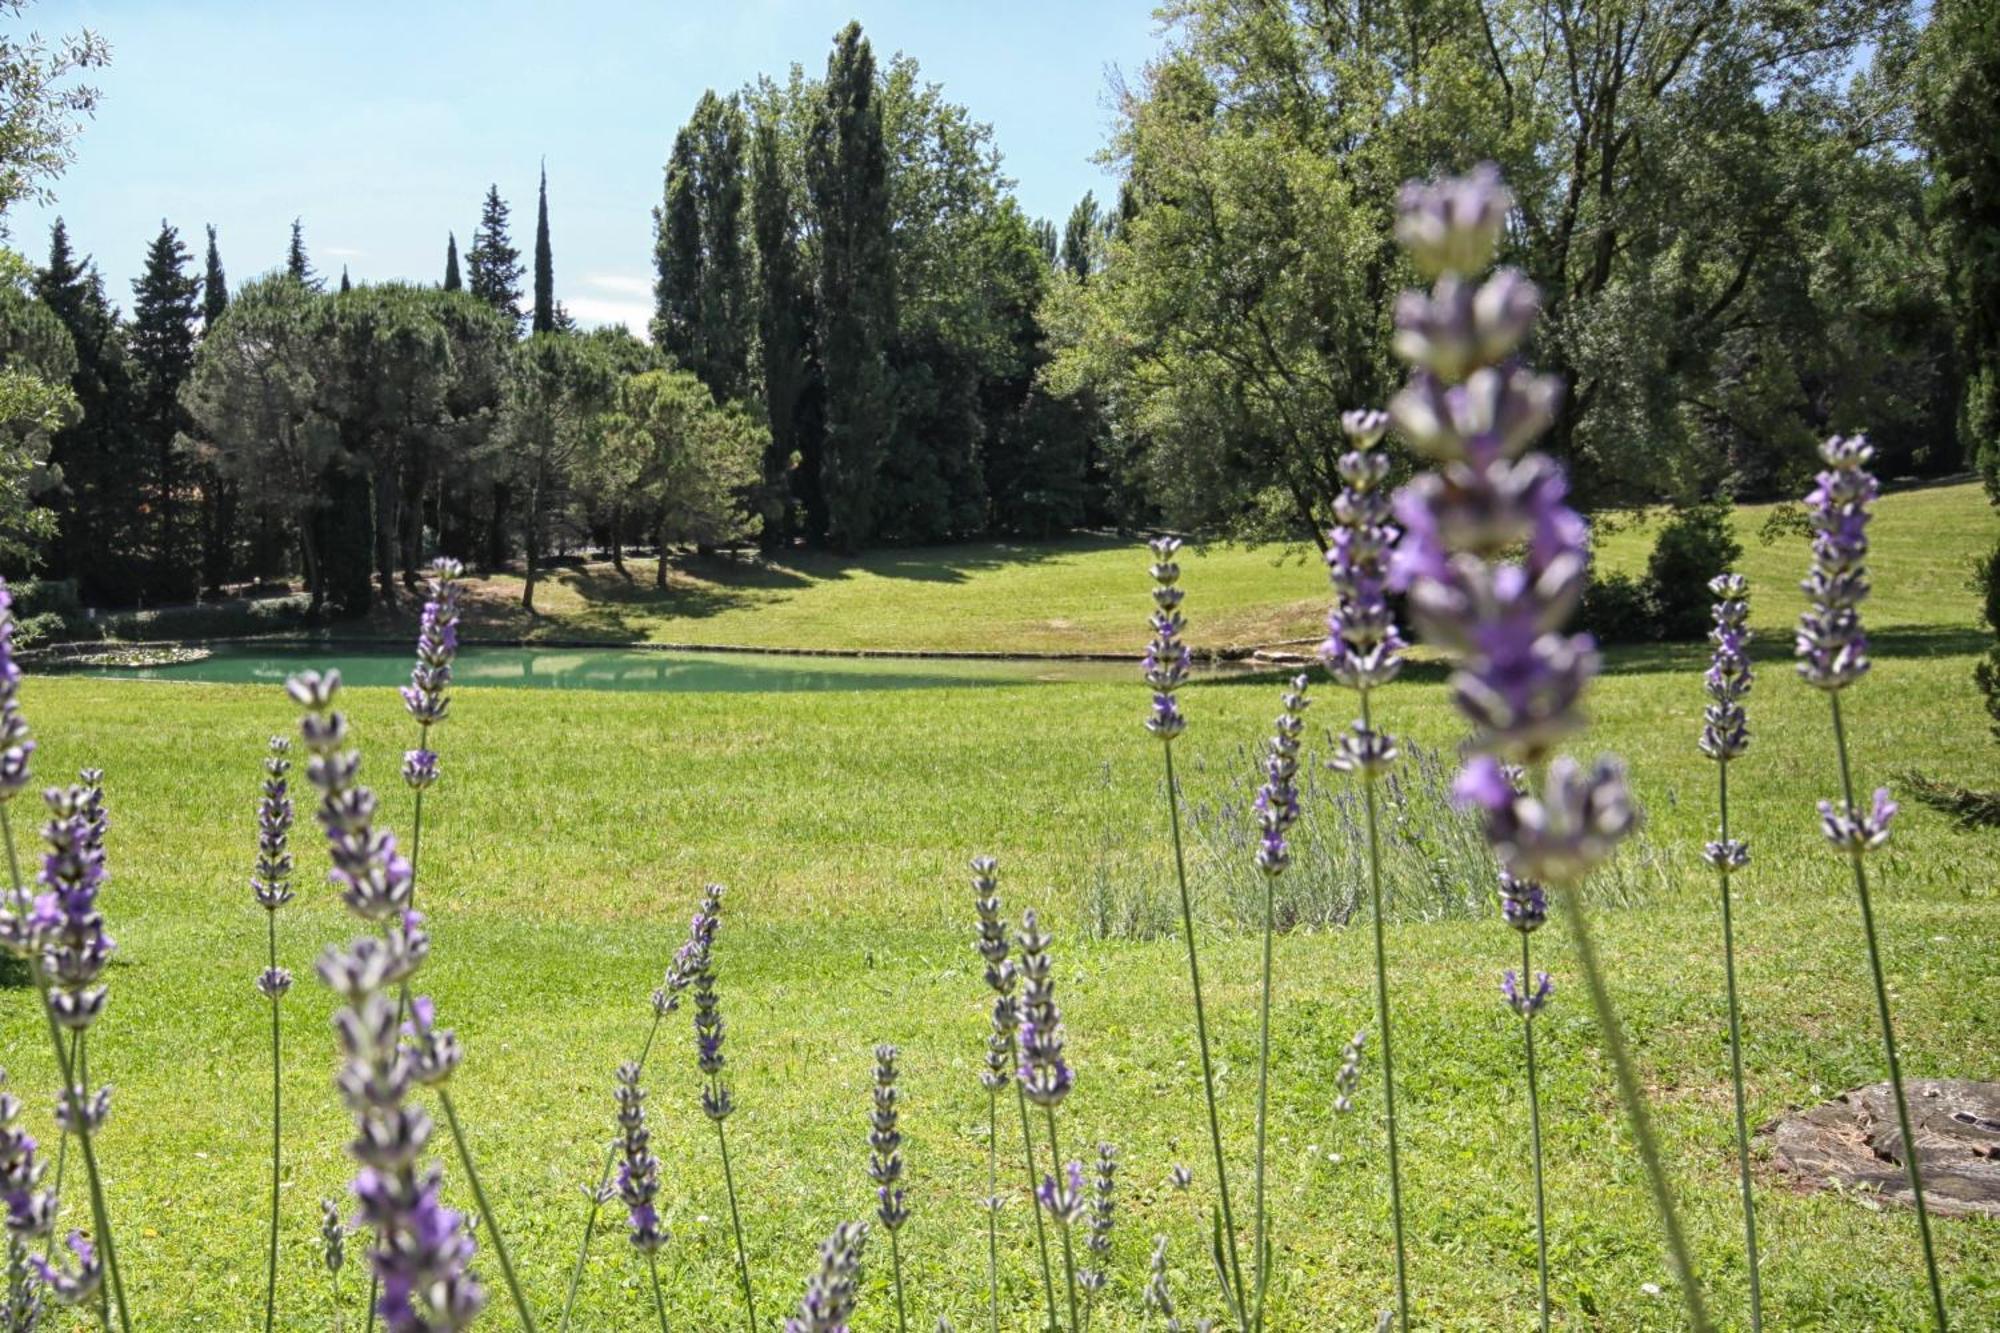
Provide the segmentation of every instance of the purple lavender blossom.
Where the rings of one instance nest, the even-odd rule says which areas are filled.
[[[1548,903],[1545,889],[1542,884],[1529,880],[1520,880],[1503,867],[1499,872],[1498,885],[1503,920],[1514,929],[1524,934],[1531,934],[1545,924],[1548,914]]]
[[[972,859],[972,884],[979,921],[976,945],[985,965],[984,979],[995,995],[987,1044],[986,1067],[980,1079],[990,1093],[1005,1087],[1017,1066],[1017,1041],[1020,1018],[1019,1003],[1014,992],[1020,971],[1009,958],[1009,929],[1002,915],[997,883],[997,860],[987,855]]]
[[[258,856],[251,884],[256,901],[268,911],[274,912],[291,901],[294,896],[291,884],[295,864],[289,849],[289,834],[294,821],[294,807],[289,795],[288,775],[291,768],[290,741],[282,736],[273,736],[269,740],[262,794],[258,809]]]
[[[52,817],[42,830],[47,847],[38,881],[45,891],[36,901],[41,970],[50,985],[49,1004],[57,1022],[70,1031],[85,1031],[103,1011],[108,991],[100,981],[116,944],[106,933],[96,898],[106,878],[104,851],[91,845],[92,825],[87,788],[45,790],[44,799]]]
[[[1052,938],[1039,930],[1037,913],[1030,908],[1023,912],[1017,943],[1021,954],[1020,970],[1025,982],[1019,1041],[1021,1061],[1017,1076],[1028,1100],[1045,1108],[1055,1108],[1067,1097],[1074,1083],[1073,1074],[1063,1056],[1064,1038],[1062,1022],[1054,996],[1052,960],[1047,950]]]
[[[1343,413],[1342,424],[1354,446],[1337,463],[1344,484],[1334,505],[1335,525],[1330,532],[1326,560],[1336,599],[1327,620],[1328,635],[1317,651],[1337,683],[1364,691],[1395,679],[1405,645],[1387,602],[1389,555],[1401,534],[1391,521],[1389,498],[1382,487],[1389,470],[1387,457],[1374,448],[1388,428],[1388,416],[1378,410]],[[1380,748],[1364,732],[1352,754],[1342,747],[1350,769],[1372,773],[1391,758],[1372,753]]]
[[[1717,599],[1713,611],[1715,627],[1709,635],[1714,647],[1711,666],[1703,679],[1711,702],[1704,711],[1704,725],[1699,744],[1703,753],[1721,763],[1746,753],[1750,737],[1741,701],[1751,690],[1753,678],[1747,647],[1752,636],[1747,627],[1747,581],[1740,575],[1728,574],[1711,579],[1708,587]]]
[[[1548,973],[1538,971],[1533,989],[1523,989],[1516,972],[1510,968],[1503,975],[1501,990],[1503,1001],[1518,1014],[1525,1018],[1531,1018],[1541,1011],[1553,995],[1553,985]]]
[[[1045,1174],[1037,1192],[1037,1198],[1040,1204],[1060,1226],[1067,1228],[1083,1219],[1088,1203],[1082,1162],[1073,1160],[1064,1165],[1061,1183],[1053,1176]]]
[[[347,1230],[339,1204],[334,1199],[321,1199],[321,1257],[323,1265],[331,1275],[338,1275],[345,1263],[345,1245]]]
[[[627,1208],[631,1243],[643,1253],[654,1254],[668,1239],[654,1202],[660,1187],[660,1164],[649,1148],[650,1133],[646,1127],[639,1066],[631,1061],[619,1066],[615,1093],[622,1159],[617,1176],[617,1192]]]
[[[1185,1192],[1191,1189],[1193,1178],[1191,1169],[1183,1164],[1176,1163],[1171,1166],[1169,1174],[1171,1183],[1177,1191]]]
[[[0,1069],[0,1223],[6,1231],[7,1282],[5,1302],[0,1304],[0,1329],[31,1330],[39,1327],[43,1311],[40,1279],[28,1262],[35,1241],[48,1235],[55,1225],[57,1209],[54,1193],[38,1188],[46,1166],[37,1153],[37,1141],[18,1124],[23,1104],[5,1090],[5,1071]]]
[[[1874,451],[1863,436],[1831,437],[1819,447],[1825,466],[1805,500],[1813,533],[1811,570],[1801,585],[1812,605],[1800,617],[1795,644],[1799,673],[1808,683],[1832,694],[1860,679],[1871,667],[1858,608],[1870,592],[1866,566],[1869,508],[1880,488],[1867,468]]]
[[[896,1062],[900,1051],[894,1046],[886,1043],[875,1046],[875,1068],[869,1138],[870,1156],[868,1171],[877,1188],[878,1216],[884,1227],[893,1236],[908,1218],[903,1181],[902,1137],[899,1126]]]
[[[1149,543],[1154,559],[1150,571],[1155,583],[1153,594],[1156,609],[1149,620],[1154,633],[1143,660],[1144,676],[1154,693],[1153,712],[1144,725],[1163,742],[1170,742],[1185,730],[1186,719],[1179,711],[1175,695],[1189,674],[1192,654],[1181,638],[1186,622],[1179,609],[1185,591],[1177,585],[1181,570],[1174,558],[1182,545],[1178,538],[1161,536]]]
[[[429,597],[422,610],[416,653],[417,659],[409,684],[401,692],[407,710],[425,732],[448,716],[452,664],[457,651],[463,565],[458,561],[441,557],[425,571]]]
[[[1308,696],[1309,678],[1303,673],[1293,678],[1282,698],[1283,710],[1276,722],[1264,761],[1265,780],[1255,799],[1254,809],[1263,833],[1256,855],[1257,866],[1268,876],[1280,875],[1289,865],[1291,856],[1285,835],[1301,813],[1296,781],[1304,712],[1311,702]]]
[[[1085,1244],[1092,1266],[1079,1271],[1078,1283],[1094,1297],[1104,1289],[1108,1279],[1107,1272],[1115,1227],[1117,1153],[1114,1144],[1099,1143],[1090,1210],[1090,1232]]]
[[[1855,854],[1875,850],[1889,841],[1892,821],[1900,805],[1891,799],[1889,790],[1885,787],[1875,790],[1871,811],[1851,810],[1843,813],[1830,801],[1821,801],[1818,806],[1824,836],[1837,848]]]
[[[1343,1049],[1343,1061],[1336,1073],[1334,1081],[1335,1092],[1334,1109],[1339,1114],[1349,1113],[1353,1108],[1353,1096],[1358,1087],[1367,1034],[1365,1029],[1356,1033]]]
[[[722,885],[709,883],[704,889],[704,895],[690,922],[688,937],[672,958],[660,986],[652,992],[651,1001],[656,1017],[662,1019],[679,1008],[683,994],[708,963],[720,917]]]
[[[819,1266],[810,1279],[797,1314],[785,1320],[784,1333],[847,1333],[858,1295],[858,1282],[868,1229],[864,1222],[842,1223],[821,1246]]]
[[[725,1026],[720,1012],[712,954],[704,951],[693,981],[695,1012],[693,1021],[698,1069],[704,1078],[700,1098],[704,1114],[719,1124],[731,1114],[734,1108],[733,1096],[726,1081],[726,1058],[724,1052]]]
[[[1453,789],[1461,803],[1484,812],[1487,835],[1510,876],[1562,889],[1575,889],[1637,825],[1639,815],[1630,800],[1621,762],[1603,757],[1588,771],[1568,755],[1550,762],[1544,791],[1539,795],[1517,792],[1502,766],[1488,755],[1474,755],[1461,773]]]
[[[89,1300],[98,1291],[104,1276],[103,1267],[94,1247],[80,1231],[72,1230],[65,1241],[73,1257],[68,1263],[54,1262],[40,1256],[31,1256],[28,1261],[43,1286],[64,1306],[78,1306]]]
[[[484,1291],[469,1269],[475,1246],[463,1216],[440,1203],[440,1174],[423,1160],[434,1128],[427,1113],[409,1100],[419,1081],[441,1083],[458,1061],[453,1035],[435,1028],[435,1013],[426,998],[412,1003],[406,1043],[391,988],[403,989],[428,956],[429,942],[419,915],[407,909],[411,878],[391,833],[374,825],[376,796],[358,783],[359,754],[344,748],[346,720],[334,707],[339,687],[338,673],[293,676],[286,689],[306,711],[299,726],[309,757],[306,775],[323,794],[319,817],[328,837],[333,881],[353,914],[380,930],[322,954],[316,971],[344,1002],[333,1018],[343,1062],[335,1083],[357,1126],[348,1151],[360,1167],[353,1184],[358,1224],[372,1229],[369,1256],[379,1287],[376,1309],[388,1333],[443,1333],[468,1327],[486,1304]]]
[[[15,624],[12,612],[12,595],[4,579],[0,579],[0,803],[9,800],[31,784],[30,763],[37,743],[32,740],[18,698],[21,672],[13,656],[12,640]]]

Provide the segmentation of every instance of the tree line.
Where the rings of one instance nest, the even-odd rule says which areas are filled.
[[[580,331],[557,299],[545,173],[527,264],[496,186],[464,251],[448,234],[440,283],[331,283],[313,269],[298,222],[283,267],[231,291],[212,227],[202,264],[164,221],[124,317],[57,222],[45,264],[0,274],[0,388],[43,385],[11,408],[0,481],[0,563],[74,581],[91,603],[182,601],[231,583],[304,573],[315,608],[348,615],[396,598],[432,553],[526,571],[526,599],[561,552],[754,542],[841,550],[989,535],[1045,536],[1085,525],[1156,524],[1237,536],[1305,537],[1325,529],[1345,408],[1380,402],[1391,385],[1392,294],[1407,280],[1390,231],[1393,183],[1484,158],[1500,164],[1520,200],[1503,249],[1546,293],[1533,356],[1572,386],[1551,441],[1589,505],[1761,498],[1793,487],[1825,432],[1869,428],[1892,475],[2000,467],[2000,313],[1999,23],[1979,4],[1759,6],[1485,0],[1247,6],[1189,0],[1138,79],[1118,87],[1119,122],[1104,158],[1120,179],[1108,208],[1088,194],[1061,224],[1022,212],[991,133],[901,54],[879,65],[858,24],[837,34],[823,69],[702,96],[672,142],[654,222],[655,303],[647,343],[620,330]]]

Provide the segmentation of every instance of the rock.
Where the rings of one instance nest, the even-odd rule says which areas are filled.
[[[1888,1082],[1852,1089],[1827,1103],[1774,1120],[1758,1131],[1772,1141],[1777,1167],[1814,1186],[1834,1182],[1907,1205],[1913,1202],[1904,1166],[1903,1143]],[[2000,1216],[2000,1082],[1917,1079],[1905,1082],[1928,1208],[1940,1216]]]

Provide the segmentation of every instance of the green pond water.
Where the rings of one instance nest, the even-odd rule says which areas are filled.
[[[900,689],[1050,682],[1139,682],[1137,658],[1131,663],[923,658],[847,658],[648,650],[469,647],[462,650],[454,667],[454,685],[596,690],[748,692]],[[350,686],[398,686],[407,683],[412,662],[411,652],[337,646],[232,644],[214,646],[210,656],[197,662],[159,667],[69,666],[62,674],[118,679],[277,685],[299,670],[337,668]]]

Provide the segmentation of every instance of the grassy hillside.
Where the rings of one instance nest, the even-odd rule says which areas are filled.
[[[1144,640],[1143,615],[1132,610],[1146,583],[1140,543],[1093,539],[1029,545],[990,543],[874,553],[849,561],[802,555],[771,561],[698,558],[674,569],[665,593],[654,589],[652,561],[629,561],[629,580],[605,565],[563,574],[537,590],[539,618],[518,611],[520,580],[505,576],[480,585],[476,595],[480,632],[516,636],[788,647],[1135,653]],[[1875,531],[1878,598],[1872,623],[1912,630],[1964,619],[1966,562],[2000,533],[2000,520],[1977,485],[1967,484],[1897,493],[1882,500]],[[1192,642],[1205,646],[1264,643],[1316,635],[1327,596],[1316,552],[1279,548],[1214,546],[1186,555]],[[1761,629],[1788,629],[1803,604],[1796,586],[1806,560],[1803,537],[1759,538],[1775,506],[1744,506],[1735,517]],[[1599,559],[1606,568],[1642,574],[1657,521],[1621,518],[1600,542]]]

